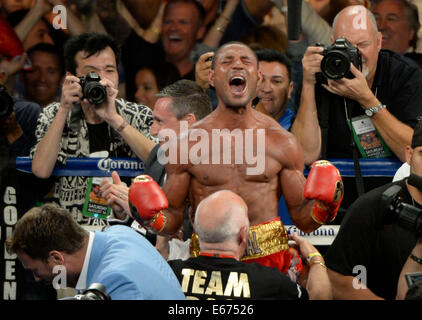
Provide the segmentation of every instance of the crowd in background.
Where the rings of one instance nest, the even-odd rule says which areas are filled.
[[[47,202],[52,199],[71,212],[76,221],[87,226],[103,226],[90,218],[88,222],[80,213],[84,203],[87,181],[76,177],[50,177],[56,161],[65,164],[67,156],[87,157],[93,152],[101,150],[107,142],[85,145],[82,139],[99,139],[108,129],[81,122],[79,136],[72,136],[65,130],[62,136],[69,134],[65,147],[61,141],[55,142],[62,150],[48,158],[47,154],[53,143],[41,144],[69,90],[65,80],[77,75],[77,66],[70,67],[79,50],[75,41],[74,57],[66,56],[65,46],[81,35],[95,33],[107,35],[114,41],[106,45],[112,49],[117,65],[100,71],[113,73],[115,78],[109,85],[115,89],[118,111],[100,116],[123,137],[111,134],[112,156],[140,158],[146,164],[150,153],[159,141],[157,126],[176,115],[162,113],[157,102],[163,89],[181,79],[191,80],[204,90],[210,99],[210,111],[217,109],[218,97],[208,78],[214,53],[220,46],[231,41],[238,41],[248,45],[257,55],[263,77],[257,88],[253,108],[273,118],[285,129],[293,133],[303,148],[304,163],[309,165],[319,158],[352,157],[350,150],[330,151],[338,147],[334,141],[344,131],[331,129],[332,139],[325,140],[327,153],[320,152],[325,147],[308,138],[318,136],[308,131],[310,120],[306,116],[312,113],[302,104],[309,92],[307,85],[315,86],[315,80],[308,81],[312,66],[310,49],[318,43],[326,47],[332,44],[332,37],[336,31],[334,18],[338,12],[351,5],[363,5],[373,13],[377,29],[382,33],[382,63],[400,60],[407,68],[394,64],[388,68],[379,62],[378,67],[373,67],[372,81],[382,89],[374,92],[374,99],[362,100],[361,105],[380,100],[395,116],[397,132],[389,133],[381,129],[380,134],[390,147],[387,155],[404,163],[408,160],[405,151],[411,140],[418,116],[422,115],[421,94],[422,78],[420,69],[422,49],[420,24],[418,14],[422,9],[422,1],[416,0],[407,2],[396,0],[309,0],[301,2],[301,36],[297,39],[288,39],[287,0],[205,0],[201,1],[177,0],[162,1],[158,0],[2,0],[0,10],[0,26],[6,40],[0,43],[0,81],[12,97],[15,111],[9,119],[2,119],[0,132],[8,142],[7,159],[0,162],[2,194],[10,180],[34,188],[33,193],[21,186],[25,199],[17,206],[20,217],[38,201]],[[345,182],[346,196],[338,217],[332,224],[341,224],[348,208],[361,194],[359,185],[355,191],[355,178]],[[32,156],[34,174],[6,173],[9,163],[19,156]],[[368,192],[390,181],[391,177],[379,179],[364,179],[364,191]],[[28,286],[34,293],[27,292],[26,299],[55,297],[55,292],[41,290]],[[395,298],[396,281],[388,290],[382,288],[374,294],[384,298]],[[128,124],[143,134],[142,143],[132,139],[140,137],[131,132],[122,133]],[[79,190],[82,196],[64,200],[64,191]],[[336,278],[334,297],[341,298],[341,279]],[[390,76],[391,84],[379,76],[375,78],[375,68]],[[65,16],[53,12],[53,8],[62,5],[66,10]],[[403,100],[388,96],[394,91],[403,92]],[[84,114],[85,120],[99,121],[97,115]],[[418,240],[411,238],[407,250],[412,249]],[[363,54],[363,65],[368,64],[371,77],[369,59]],[[406,254],[399,260],[402,266],[407,258]],[[285,205],[282,198],[279,205],[280,211]],[[346,139],[339,139],[342,144],[350,144]],[[320,146],[316,155],[312,147]],[[329,91],[336,95],[341,91]],[[403,140],[394,139],[396,134]]]

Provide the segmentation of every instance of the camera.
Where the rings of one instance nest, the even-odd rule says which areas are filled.
[[[400,226],[409,231],[416,233],[418,237],[422,236],[422,210],[416,207],[402,202],[400,194],[402,188],[398,185],[393,185],[383,192],[381,197],[382,219],[381,224],[388,224],[395,223]]]
[[[0,86],[0,121],[3,121],[8,118],[13,111],[13,100],[9,94],[8,94],[5,86],[1,85]]]
[[[319,82],[326,83],[326,79],[330,79],[337,80],[345,77],[350,79],[355,77],[350,70],[350,63],[352,62],[357,69],[361,70],[362,66],[362,58],[359,49],[355,47],[345,38],[338,38],[332,45],[328,47],[318,44],[315,45],[324,47],[324,51],[320,54],[324,56],[321,62],[321,73],[316,73],[317,81]]]
[[[98,105],[103,103],[106,99],[107,95],[106,88],[98,82],[101,80],[98,74],[94,72],[90,72],[84,77],[79,77],[80,81],[80,84],[82,88],[83,96],[82,100],[85,98],[92,104]]]
[[[111,299],[107,292],[105,286],[99,283],[93,283],[81,294],[76,295],[72,297],[69,297],[61,299],[62,300],[111,300]]]

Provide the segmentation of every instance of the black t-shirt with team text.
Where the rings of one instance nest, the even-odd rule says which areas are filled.
[[[225,258],[204,256],[200,256],[195,258],[191,258],[185,261],[179,260],[172,260],[168,261],[176,275],[182,287],[184,293],[188,299],[214,299],[218,300],[235,299],[275,299],[286,300],[309,299],[307,291],[292,281],[285,275],[275,268],[266,267],[256,263],[247,264],[236,260],[232,258]]]

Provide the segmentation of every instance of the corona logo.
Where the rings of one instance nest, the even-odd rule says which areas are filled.
[[[141,161],[133,160],[114,160],[110,158],[102,158],[102,159],[98,161],[98,165],[97,166],[100,170],[108,172],[115,170],[142,170],[143,168],[143,164]]]

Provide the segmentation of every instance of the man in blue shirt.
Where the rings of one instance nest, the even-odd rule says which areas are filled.
[[[54,204],[46,204],[41,207],[31,209],[18,221],[11,237],[5,242],[9,252],[16,253],[25,268],[32,271],[36,281],[43,280],[61,286],[74,287],[79,290],[84,290],[94,283],[99,283],[105,286],[107,292],[112,300],[140,300],[181,299],[185,298],[177,279],[168,264],[148,241],[129,227],[123,226],[113,226],[102,232],[87,232],[75,222],[66,210],[60,208]]]
[[[291,78],[291,71],[292,63],[284,54],[278,51],[270,49],[263,49],[256,52],[259,63],[259,69],[262,75],[262,79],[257,88],[257,98],[260,100],[255,109],[268,115],[276,120],[284,129],[289,131],[295,117],[294,111],[288,107],[288,102],[293,92],[294,84]],[[284,223],[288,225],[294,225],[287,211],[287,207],[283,196],[281,198],[278,207],[279,215]]]
[[[257,55],[259,63],[259,68],[262,75],[262,80],[258,86],[257,91],[257,96],[260,103],[257,107],[257,110],[262,111],[278,121],[284,129],[289,130],[294,119],[294,113],[291,109],[287,107],[287,103],[291,96],[294,84],[291,80],[291,62],[285,55],[278,51],[269,49],[265,49],[257,51]]]

